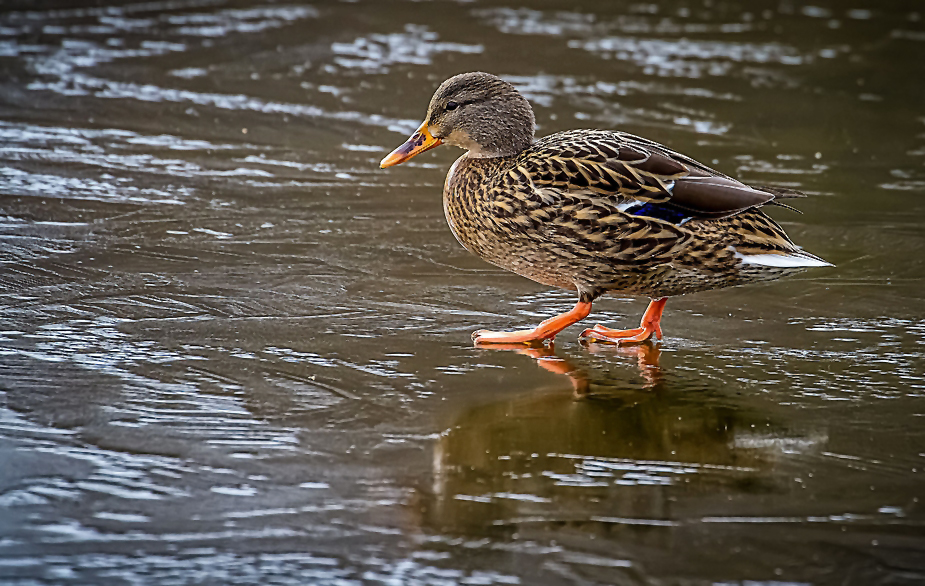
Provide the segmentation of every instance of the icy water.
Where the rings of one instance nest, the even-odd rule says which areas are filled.
[[[617,2],[549,0],[535,3],[358,1],[306,4],[210,0],[89,3],[13,0],[0,7],[0,579],[3,585],[270,584],[742,584],[923,584],[925,572],[925,9],[920,2]],[[796,212],[772,210],[797,243],[837,265],[781,282],[669,300],[661,346],[622,350],[578,344],[579,326],[563,331],[554,350],[525,352],[475,349],[468,339],[472,329],[524,327],[572,306],[574,299],[491,267],[461,249],[445,224],[440,196],[446,170],[459,152],[444,146],[394,169],[380,170],[377,162],[417,127],[435,85],[453,73],[488,70],[515,82],[535,104],[540,135],[575,127],[618,128],[658,140],[746,181],[799,188],[809,194]],[[646,300],[611,298],[599,301],[587,325],[635,326]]]

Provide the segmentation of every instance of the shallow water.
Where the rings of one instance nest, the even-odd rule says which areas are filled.
[[[919,2],[838,3],[750,2],[537,2],[529,9],[501,2],[358,2],[298,4],[195,0],[79,4],[23,1],[4,4],[0,17],[0,341],[0,582],[8,584],[919,584],[925,581],[925,104],[925,12]],[[444,174],[457,153],[446,147],[384,172],[376,163],[418,125],[434,87],[449,74],[478,68],[514,81],[535,104],[540,135],[572,127],[619,128],[658,140],[752,183],[795,187],[809,194],[797,213],[773,211],[797,243],[838,265],[774,284],[706,293],[669,301],[661,346],[626,349],[579,345],[575,326],[549,352],[472,349],[471,330],[525,326],[573,305],[571,293],[550,291],[487,265],[460,249],[445,224],[440,197]],[[595,303],[594,321],[635,326],[645,300],[612,298]]]

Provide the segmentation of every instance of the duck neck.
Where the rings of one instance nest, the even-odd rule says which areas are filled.
[[[477,137],[464,132],[455,131],[445,139],[446,143],[465,149],[469,158],[490,158],[513,157],[527,149],[533,142],[532,126],[529,132],[511,132],[509,128],[507,133],[495,128],[481,131]]]
[[[476,144],[469,151],[469,156],[475,158],[497,158],[514,157],[530,147],[533,142],[534,138],[531,125],[530,132],[522,131],[519,132],[508,129],[508,133],[500,132],[495,139],[486,143]]]

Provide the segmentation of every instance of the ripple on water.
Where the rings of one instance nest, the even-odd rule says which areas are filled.
[[[175,26],[169,32],[182,36],[221,37],[237,33],[254,33],[282,27],[299,20],[318,17],[319,12],[311,6],[269,6],[244,9],[225,9],[214,12],[164,15],[159,19]]]
[[[715,16],[702,22],[697,22],[686,8],[677,9],[677,18],[663,13],[657,5],[637,4],[624,14],[603,17],[599,15],[565,11],[546,12],[524,8],[475,9],[473,13],[505,33],[523,35],[541,35],[559,37],[598,37],[617,31],[627,34],[642,35],[687,35],[709,33],[741,33],[753,30],[755,25],[747,21],[733,22],[720,22],[723,17]],[[701,16],[710,12],[700,12]]]
[[[925,389],[921,376],[921,366],[925,359],[925,321],[883,317],[876,319],[842,318],[790,320],[794,324],[803,324],[808,332],[847,333],[851,336],[830,337],[825,347],[811,349],[787,347],[776,347],[728,349],[722,353],[728,357],[760,364],[761,379],[742,379],[766,392],[787,393],[794,397],[814,397],[831,400],[865,401],[871,398],[894,399],[921,395]],[[817,364],[827,364],[827,369],[818,369]]]
[[[321,118],[384,127],[402,131],[415,122],[404,119],[395,119],[376,114],[339,110],[333,111],[312,105],[269,101],[243,94],[230,94],[196,91],[104,79],[78,73],[60,77],[55,81],[32,81],[27,88],[34,91],[45,90],[67,95],[78,92],[82,95],[91,95],[98,98],[117,99],[131,99],[146,102],[170,102],[212,107],[225,110],[267,114],[284,114],[312,118]]]
[[[331,162],[282,160],[255,153],[267,148],[247,143],[225,143],[165,134],[147,135],[123,129],[68,128],[19,123],[0,122],[0,137],[7,145],[0,156],[9,166],[0,166],[0,174],[8,194],[117,202],[159,204],[185,204],[200,191],[193,185],[175,185],[175,177],[240,180],[249,181],[265,188],[293,187],[297,185],[316,186],[321,182],[332,184],[346,180],[362,181],[373,174],[372,168],[345,167]],[[71,176],[32,171],[28,167],[48,164],[71,171]],[[141,174],[149,176],[144,187],[139,186]],[[227,157],[238,153],[247,155],[237,158]],[[228,233],[214,230],[214,235]],[[189,154],[182,158],[180,152]]]
[[[736,69],[736,65],[773,63],[784,65],[801,65],[805,58],[793,48],[776,43],[755,44],[714,41],[640,39],[629,37],[607,37],[599,39],[583,41],[570,41],[569,46],[598,54],[605,58],[631,61],[640,67],[645,74],[667,77],[681,77],[698,78],[706,76],[722,76],[745,71]]]
[[[199,47],[199,43],[163,41],[162,36],[173,35],[179,39],[187,39],[191,36],[222,37],[231,34],[256,34],[318,16],[312,7],[288,6],[222,10],[217,13],[160,15],[158,5],[151,5],[146,10],[152,13],[154,22],[169,25],[133,29],[133,35],[142,37],[134,48],[115,46],[95,38],[96,33],[84,30],[70,31],[78,37],[61,39],[59,44],[37,45],[27,51],[17,41],[9,41],[7,51],[16,56],[26,56],[32,69],[40,75],[26,86],[33,91],[48,91],[68,97],[87,96],[112,99],[132,99],[144,102],[177,102],[229,110],[291,115],[336,120],[393,128],[403,132],[413,121],[391,119],[375,114],[325,109],[314,105],[276,102],[245,95],[202,92],[159,86],[153,83],[136,83],[96,77],[85,72],[104,64],[186,52]],[[23,12],[8,16],[14,24],[8,32],[19,37],[27,37],[33,34],[35,25]],[[52,11],[51,16],[60,19],[98,18],[110,14],[108,10],[94,11]],[[408,39],[417,48],[410,51],[409,55],[429,55],[432,43],[421,38],[414,44],[414,34],[426,36],[433,34],[416,28]],[[470,51],[472,47],[447,43],[436,51]],[[394,52],[401,53],[406,49],[396,48]],[[111,12],[117,15],[120,10],[113,8]],[[194,21],[200,26],[186,26]],[[65,26],[60,33],[69,33]]]
[[[333,62],[336,66],[348,70],[357,70],[363,73],[387,73],[392,66],[403,64],[424,65],[430,64],[434,56],[443,53],[453,53],[476,54],[483,52],[483,46],[438,41],[438,35],[424,26],[408,24],[402,33],[374,34],[367,37],[360,37],[349,43],[337,42],[332,44],[332,50],[335,55]]]

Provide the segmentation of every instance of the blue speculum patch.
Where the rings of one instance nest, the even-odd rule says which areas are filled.
[[[686,219],[692,217],[692,215],[667,204],[646,203],[637,207],[633,207],[627,210],[628,213],[639,216],[645,216],[658,219],[676,224],[680,224]]]

